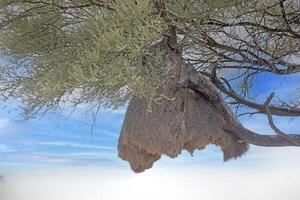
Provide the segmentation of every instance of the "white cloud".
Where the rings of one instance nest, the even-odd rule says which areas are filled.
[[[0,144],[0,153],[7,153],[15,151],[15,149],[5,144]]]
[[[118,139],[119,137],[119,133],[116,133],[114,132],[101,129],[96,129],[99,136],[100,135],[104,135],[109,137],[116,138]]]
[[[182,169],[177,170],[171,169],[154,170],[139,174],[134,174],[128,171],[120,170],[103,170],[80,173],[72,171],[58,173],[56,172],[47,174],[10,178],[8,177],[6,183],[6,195],[11,200],[80,200],[84,199],[93,200],[99,199],[104,200],[118,200],[122,199],[141,200],[167,199],[176,200],[183,199],[196,200],[200,199],[211,200],[215,200],[219,199],[226,200],[261,200],[279,200],[283,199],[294,200],[299,200],[300,192],[298,187],[300,184],[300,173],[296,171],[288,171],[288,169],[276,170],[270,168],[265,171],[249,171],[237,170],[237,171],[222,169],[221,170],[199,169],[188,170]]]
[[[59,154],[47,153],[35,152],[31,154],[38,156],[53,157],[67,158],[71,159],[76,158],[95,158],[111,158],[117,155],[116,154],[115,152],[98,152],[100,151],[94,152],[95,151],[91,152],[85,152],[67,153]]]
[[[33,160],[38,162],[39,163],[56,164],[70,164],[74,161],[66,158],[60,157],[62,156],[58,157],[60,156],[55,157],[40,155],[26,155],[28,161],[29,160]]]
[[[101,156],[112,157],[116,155],[115,153],[101,152],[79,152],[77,153],[72,153],[64,154],[64,156],[71,157],[97,157]]]
[[[6,128],[9,124],[9,120],[5,118],[0,118],[0,131],[4,130],[4,128]]]
[[[54,141],[52,142],[43,142],[39,143],[40,145],[57,146],[67,147],[76,148],[84,148],[93,149],[110,150],[116,150],[116,148],[111,146],[92,145],[76,143],[68,142],[58,141]]]

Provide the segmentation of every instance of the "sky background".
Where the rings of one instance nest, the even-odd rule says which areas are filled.
[[[223,163],[222,153],[218,147],[210,145],[204,151],[195,151],[193,158],[185,151],[175,159],[164,157],[157,162],[152,169],[140,174],[136,174],[131,171],[127,162],[119,159],[117,149],[118,139],[126,108],[110,111],[103,109],[99,112],[93,132],[91,132],[93,113],[88,112],[88,106],[82,105],[73,112],[66,108],[60,113],[49,113],[40,118],[24,121],[20,120],[20,102],[2,102],[0,113],[0,174],[4,175],[6,183],[0,185],[0,200],[116,200],[125,199],[138,200],[171,199],[240,200],[272,200],[299,200],[300,192],[300,149],[295,147],[270,148],[251,146],[247,154],[240,158]],[[300,85],[300,77],[295,75],[291,77],[263,75],[258,77],[256,84],[252,91],[258,101],[264,102],[270,92],[275,91],[277,96],[285,100],[298,96]],[[273,131],[269,128],[266,117],[262,115],[256,115],[250,118],[246,116],[239,118],[246,128],[263,134],[273,134]],[[300,133],[300,119],[294,118],[275,118],[276,125],[287,133]]]
[[[17,102],[2,102],[0,113],[0,174],[8,174],[23,173],[72,168],[73,169],[87,169],[104,168],[129,169],[127,162],[123,161],[118,158],[117,146],[119,134],[122,124],[126,108],[122,107],[117,110],[113,111],[102,109],[98,114],[93,132],[91,132],[93,117],[93,113],[88,111],[87,105],[81,105],[73,112],[67,108],[63,109],[61,113],[49,113],[42,117],[23,122],[20,117],[20,104]],[[175,160],[164,157],[156,163],[155,168],[171,167],[176,168],[189,167],[194,168],[212,166],[226,167],[231,165],[242,168],[258,168],[263,167],[268,159],[278,155],[278,150],[286,151],[294,148],[266,148],[251,146],[250,151],[243,157],[227,163],[223,163],[222,158],[222,153],[219,148],[211,145],[207,147],[204,151],[197,151],[193,158],[185,151]],[[300,77],[296,75],[289,76],[288,78],[284,76],[272,76],[264,74],[259,76],[256,81],[256,86],[252,88],[252,92],[258,101],[264,102],[270,92],[275,91],[276,95],[282,99],[286,100],[295,97],[299,94],[300,82]],[[273,134],[273,131],[269,128],[266,117],[262,115],[256,115],[252,117],[245,116],[240,119],[245,126],[251,130],[265,134]],[[286,132],[291,133],[300,133],[300,120],[296,118],[275,118],[276,125]],[[296,149],[297,159],[300,157],[300,150]],[[295,156],[287,154],[286,157],[290,157]]]

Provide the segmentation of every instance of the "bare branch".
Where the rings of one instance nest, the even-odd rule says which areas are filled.
[[[276,135],[264,135],[256,133],[245,128],[240,124],[236,123],[231,123],[223,129],[239,137],[243,142],[251,144],[258,146],[271,147],[295,146],[300,146],[300,135],[294,134],[289,134],[288,137],[294,142],[291,142],[280,136]]]
[[[275,94],[274,92],[272,93],[271,93],[269,97],[267,99],[264,105],[265,107],[265,111],[267,115],[270,126],[275,132],[276,134],[292,143],[296,145],[296,146],[300,145],[300,144],[291,138],[285,133],[283,132],[277,127],[276,126],[273,120],[272,115],[269,108],[269,105],[273,98]]]
[[[95,0],[88,0],[88,3],[74,5],[72,4],[61,5],[53,2],[40,1],[24,0],[23,1],[23,2],[31,4],[38,4],[42,5],[51,6],[55,7],[60,10],[61,10],[80,9],[89,7],[94,6],[110,9],[108,10],[114,10],[114,9],[108,2],[104,2]]]
[[[207,76],[211,79],[213,84],[223,93],[229,96],[239,103],[240,103],[250,108],[257,110],[259,113],[266,114],[265,107],[263,104],[258,104],[260,103],[253,102],[244,98],[243,98],[230,88],[228,89],[225,87],[217,77],[212,77],[210,74],[201,72],[201,73],[206,75]],[[269,106],[270,113],[273,115],[282,116],[300,116],[300,109],[298,108],[285,108],[273,106]]]
[[[243,142],[259,146],[275,147],[284,146],[300,146],[300,135],[294,134],[286,134],[284,135],[290,139],[288,140],[280,135],[265,135],[256,133],[247,129],[234,117],[232,113],[224,103],[222,97],[218,94],[214,92],[213,85],[207,80],[199,74],[198,79],[193,77],[188,80],[193,83],[186,86],[201,93],[206,93],[209,97],[209,100],[213,100],[216,109],[221,110],[224,117],[228,123],[222,128],[226,131],[239,137],[241,142]],[[267,99],[266,105],[269,105],[272,96]],[[262,110],[265,110],[265,105],[261,105],[263,106]],[[208,95],[207,92],[208,89],[210,92]]]

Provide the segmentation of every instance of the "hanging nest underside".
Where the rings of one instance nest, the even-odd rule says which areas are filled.
[[[178,156],[182,150],[188,150],[191,154],[195,150],[199,150],[204,149],[207,145],[212,144],[220,146],[224,156],[225,161],[232,158],[237,158],[247,151],[248,147],[246,143],[240,143],[238,137],[232,134],[227,132],[223,129],[227,124],[227,118],[224,114],[224,109],[208,100],[206,96],[189,88],[168,89],[166,95],[176,98],[173,100],[163,100],[162,102],[151,105],[151,111],[149,111],[149,104],[147,100],[137,97],[133,97],[128,106],[119,141],[118,150],[119,148],[119,157],[129,162],[133,171],[137,172],[141,172],[152,167],[155,161],[159,160],[162,155],[165,155],[174,158]]]

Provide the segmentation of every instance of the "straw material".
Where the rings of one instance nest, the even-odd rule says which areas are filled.
[[[195,150],[199,150],[204,149],[207,145],[212,144],[220,146],[224,156],[224,161],[233,158],[237,158],[247,151],[248,147],[246,143],[239,143],[238,138],[234,135],[223,130],[223,127],[227,125],[228,117],[228,109],[224,108],[223,104],[212,102],[207,98],[207,95],[188,88],[178,87],[171,87],[163,89],[166,96],[175,97],[175,100],[165,100],[157,104],[151,106],[152,111],[149,111],[149,104],[144,98],[134,97],[129,104],[119,139],[119,157],[129,162],[133,171],[137,172],[141,172],[152,167],[155,161],[159,160],[162,154],[174,158],[180,154],[182,150],[188,150],[191,154]],[[212,90],[210,87],[204,87],[207,89]]]

